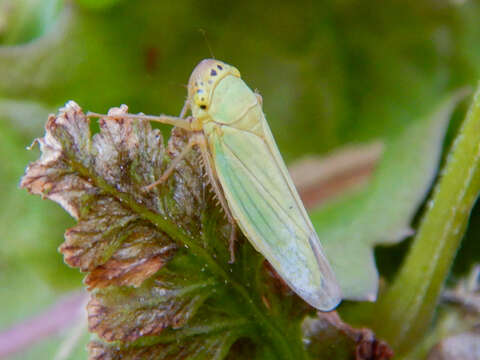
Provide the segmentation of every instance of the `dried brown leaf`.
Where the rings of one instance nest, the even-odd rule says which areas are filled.
[[[60,252],[64,254],[66,263],[73,267],[77,267],[84,271],[92,271],[98,266],[105,263],[108,258],[122,243],[129,233],[133,231],[136,226],[135,222],[138,221],[138,216],[125,207],[115,199],[107,196],[92,196],[92,204],[88,208],[83,210],[78,225],[67,230],[65,234],[65,242],[59,248]]]
[[[37,140],[41,147],[42,155],[40,159],[29,166],[20,185],[31,192],[58,202],[73,216],[78,220],[78,224],[65,232],[65,243],[60,246],[60,251],[64,254],[66,263],[83,271],[93,272],[87,277],[88,287],[129,284],[138,286],[142,281],[155,273],[170,257],[174,246],[172,241],[152,225],[141,220],[137,214],[109,189],[119,193],[128,193],[135,201],[159,213],[165,213],[164,208],[156,196],[144,193],[141,189],[155,178],[162,166],[164,153],[160,133],[145,122],[134,122],[123,119],[101,119],[100,132],[91,138],[89,122],[77,104],[70,101],[58,116],[50,116],[47,123],[45,137]],[[126,107],[111,109],[111,114],[120,114],[127,111]]]
[[[326,313],[317,312],[317,317],[307,317],[302,325],[304,336],[304,340],[311,353],[316,354],[321,358],[333,358],[337,359],[350,358],[350,355],[353,351],[356,360],[387,360],[393,357],[394,353],[387,343],[376,338],[374,334],[370,329],[364,328],[357,329],[342,321],[337,312],[334,311]]]
[[[90,290],[94,288],[103,288],[110,285],[114,285],[118,286],[127,285],[139,286],[144,280],[157,272],[162,266],[168,262],[175,251],[176,247],[166,236],[160,233],[150,226],[146,224],[142,225],[136,224],[132,228],[127,238],[107,262],[97,267],[87,275],[85,282],[88,286]]]

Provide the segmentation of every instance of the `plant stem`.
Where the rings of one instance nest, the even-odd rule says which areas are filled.
[[[431,322],[443,286],[466,228],[469,215],[480,189],[480,87],[474,95],[473,102],[457,136],[439,181],[434,191],[408,254],[393,284],[379,301],[374,312],[373,328],[379,336],[384,337],[392,346],[398,354],[404,354],[421,340]]]

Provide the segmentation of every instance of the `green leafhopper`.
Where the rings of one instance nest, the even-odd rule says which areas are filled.
[[[189,143],[178,157],[174,159],[160,179],[147,188],[153,187],[166,180],[184,155],[194,146],[199,147],[212,186],[233,227],[230,245],[232,257],[236,223],[257,251],[263,254],[273,267],[294,291],[308,303],[319,310],[328,311],[336,307],[341,299],[341,291],[321,246],[317,235],[292,181],[280,154],[263,113],[261,97],[250,89],[241,78],[238,69],[215,59],[206,59],[199,63],[190,76],[188,87],[188,98],[179,117],[163,115],[159,116],[127,115],[131,117],[174,125],[190,131],[191,135]],[[90,116],[105,116],[91,113]],[[190,109],[191,116],[185,116]]]

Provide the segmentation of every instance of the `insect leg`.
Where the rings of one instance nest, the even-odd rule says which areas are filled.
[[[200,149],[201,155],[204,160],[205,165],[205,169],[208,176],[213,189],[226,215],[227,219],[231,226],[231,231],[229,241],[230,263],[235,263],[235,249],[234,247],[236,239],[236,223],[231,212],[220,185],[218,179],[213,163],[211,156],[208,150],[208,146],[204,134],[198,136],[197,143]]]
[[[92,112],[88,112],[87,117],[109,118],[116,119],[122,119],[126,118],[133,119],[144,120],[158,122],[165,124],[172,125],[191,131],[193,130],[191,124],[193,119],[190,117],[185,118],[165,115],[153,116],[152,115],[134,114],[126,113],[111,115],[100,114]],[[186,108],[186,105],[183,107]],[[182,109],[182,113],[184,112]]]
[[[162,175],[158,180],[142,188],[145,191],[149,191],[160,184],[166,181],[173,172],[182,159],[189,153],[192,148],[197,142],[196,138],[192,136],[187,144],[183,149],[180,154],[176,156]]]

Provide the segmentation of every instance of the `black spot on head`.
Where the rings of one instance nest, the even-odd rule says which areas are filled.
[[[211,71],[210,75],[212,76],[216,76],[217,75],[217,71],[216,73],[215,69],[211,69]]]
[[[203,111],[204,110],[206,109],[206,105],[200,105],[200,107]]]
[[[218,64],[217,67],[220,71],[221,70],[224,68],[222,66]]]

